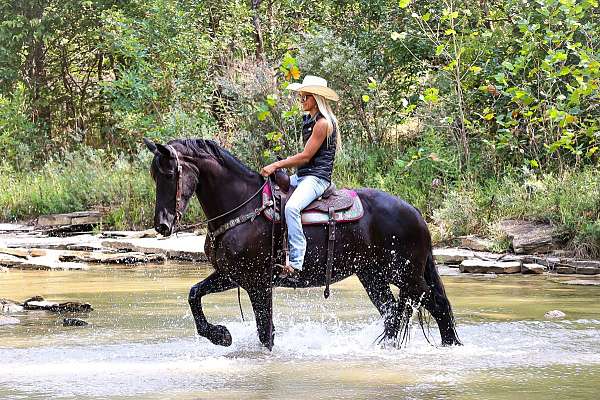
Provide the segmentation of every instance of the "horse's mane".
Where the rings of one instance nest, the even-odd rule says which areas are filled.
[[[198,139],[180,139],[169,142],[169,144],[179,143],[184,149],[179,149],[185,155],[193,157],[211,157],[229,169],[236,171],[244,175],[253,176],[258,176],[258,173],[248,167],[228,151],[220,146],[214,140]]]

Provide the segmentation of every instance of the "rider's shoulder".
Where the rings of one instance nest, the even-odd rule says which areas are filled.
[[[315,124],[315,127],[322,126],[326,127],[328,126],[328,122],[327,119],[323,118],[321,118],[317,120]]]

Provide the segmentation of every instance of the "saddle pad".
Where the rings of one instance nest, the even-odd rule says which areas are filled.
[[[355,190],[341,189],[339,191],[345,192],[346,196],[352,197],[354,200],[351,207],[334,213],[334,220],[339,223],[357,221],[364,215],[364,209],[361,201]],[[304,210],[301,214],[301,221],[303,225],[320,224],[327,224],[329,219],[327,212],[323,212],[316,210]],[[266,218],[277,223],[280,221],[280,217],[279,213],[275,213],[273,207],[268,207],[264,212]],[[263,206],[271,199],[271,192],[270,187],[266,185],[262,193]]]

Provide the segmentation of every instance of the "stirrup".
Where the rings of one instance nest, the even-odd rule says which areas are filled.
[[[299,271],[295,269],[289,264],[285,265],[281,264],[275,264],[274,266],[280,271],[278,274],[278,278],[283,279],[295,279],[297,276]]]

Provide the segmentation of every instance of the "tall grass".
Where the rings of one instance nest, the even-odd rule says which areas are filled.
[[[97,209],[106,212],[102,223],[118,229],[152,227],[153,221],[155,194],[154,183],[149,175],[150,155],[142,152],[138,158],[130,159],[109,157],[100,151],[84,151],[70,154],[61,161],[50,161],[37,171],[16,171],[5,164],[0,167],[0,219],[7,221],[34,219],[39,215]],[[186,215],[186,221],[198,219],[201,212],[197,204],[192,204]]]
[[[495,227],[497,222],[503,219],[517,219],[548,222],[556,227],[559,235],[570,242],[570,247],[579,254],[596,257],[600,257],[600,175],[598,169],[590,167],[580,171],[570,171],[560,174],[543,174],[530,176],[525,179],[515,176],[506,176],[498,180],[492,179],[482,182],[465,179],[457,186],[449,189],[441,206],[435,210],[432,217],[440,238],[447,238],[463,234],[478,233],[485,236],[500,238]]]
[[[600,257],[600,175],[598,169],[593,167],[561,174],[543,174],[524,176],[515,172],[499,179],[483,178],[472,175],[460,176],[455,168],[455,155],[436,135],[430,134],[415,146],[396,145],[387,147],[353,144],[347,143],[344,151],[337,158],[334,179],[339,187],[375,187],[402,197],[419,208],[429,222],[435,239],[440,240],[473,233],[501,239],[494,228],[498,221],[508,218],[547,221],[557,226],[564,237],[570,240],[570,245],[582,255]],[[5,164],[0,166],[0,219],[11,221],[32,219],[40,215],[102,208],[105,212],[104,224],[116,229],[152,227],[156,187],[149,174],[151,154],[145,151],[135,158],[114,158],[98,151],[84,151],[71,154],[61,161],[51,161],[38,171],[16,171]],[[203,215],[197,201],[193,200],[184,218],[185,223],[198,221]]]

